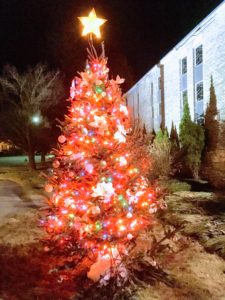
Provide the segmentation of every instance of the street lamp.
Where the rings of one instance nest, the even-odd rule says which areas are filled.
[[[31,116],[31,122],[35,125],[39,125],[42,121],[42,116],[41,118],[40,114],[33,114],[35,115]]]

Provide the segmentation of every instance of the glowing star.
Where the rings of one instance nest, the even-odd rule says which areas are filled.
[[[84,36],[88,34],[95,34],[96,37],[99,38],[101,37],[100,28],[100,26],[104,24],[107,20],[106,19],[98,18],[97,19],[96,13],[94,9],[94,7],[89,14],[88,17],[79,17],[79,19],[84,27],[83,29],[82,36]]]
[[[104,116],[98,117],[99,116],[94,116],[94,122],[92,122],[91,121],[90,126],[97,128],[98,128],[98,130],[99,134],[104,135],[104,131],[107,131],[108,129],[108,125],[106,120]]]
[[[106,202],[110,201],[111,196],[114,194],[115,189],[113,187],[112,183],[108,183],[102,182],[100,183],[98,183],[96,188],[93,188],[93,191],[92,196],[95,197],[104,197],[104,198]]]

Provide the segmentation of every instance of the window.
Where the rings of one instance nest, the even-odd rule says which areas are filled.
[[[204,124],[204,114],[200,114],[196,113],[195,115],[195,119],[197,123],[197,124],[202,125]]]
[[[195,64],[198,65],[202,63],[203,61],[203,48],[201,44],[200,46],[196,48],[195,53]]]
[[[182,93],[182,97],[183,107],[185,103],[186,102],[188,101],[188,97],[187,90],[184,90]]]
[[[181,69],[182,75],[187,73],[187,57],[186,57],[182,59],[181,64]]]
[[[199,82],[201,83],[197,83],[196,86],[196,97],[197,101],[199,101],[203,100],[203,82]]]

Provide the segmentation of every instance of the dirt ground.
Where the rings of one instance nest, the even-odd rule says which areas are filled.
[[[221,206],[219,210],[219,219],[215,208],[218,208],[217,201],[213,207],[215,215],[212,216],[212,212],[208,210],[207,201],[211,201],[210,195],[205,195],[201,198],[201,194],[195,194],[187,192],[183,195],[182,192],[168,198],[168,209],[164,220],[174,225],[179,225],[185,220],[185,227],[182,234],[178,233],[172,243],[172,250],[160,258],[162,268],[174,279],[174,286],[168,286],[159,282],[155,285],[140,289],[131,300],[225,300],[225,259],[215,253],[208,253],[204,243],[207,236],[207,242],[212,237],[224,238],[224,228],[221,229],[221,222],[224,222],[225,213],[221,215]],[[0,300],[52,300],[67,299],[56,297],[37,297],[36,293],[42,280],[43,271],[40,266],[41,259],[39,249],[43,249],[39,241],[45,235],[44,231],[39,227],[39,221],[41,217],[41,213],[37,207],[33,208],[31,207],[22,212],[9,215],[0,219]],[[38,174],[38,173],[31,174],[28,170],[18,175],[18,170],[2,168],[0,174],[0,179],[4,180],[8,179],[13,180],[22,186],[25,190],[29,190],[29,194],[33,191],[39,192],[43,183]],[[28,256],[26,249],[32,249]],[[48,261],[45,255],[45,263]],[[198,201],[194,200],[197,196]],[[24,201],[30,201],[25,198]],[[195,234],[197,229],[198,235]],[[186,242],[179,242],[182,240]]]

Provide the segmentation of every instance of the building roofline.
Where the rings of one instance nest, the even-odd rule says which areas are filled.
[[[158,64],[153,65],[151,69],[138,80],[125,94],[126,96],[134,89],[138,86],[139,82],[143,80],[148,74],[150,72],[157,66],[160,65],[161,60],[162,60],[171,53],[174,49],[178,49],[180,47],[187,41],[197,32],[205,25],[209,23],[213,17],[221,7],[221,6],[225,5],[225,0],[224,0],[214,9],[213,9],[211,13],[210,13],[197,25],[183,38],[182,38],[180,42],[179,42],[165,55],[160,59]]]
[[[146,73],[132,86],[125,94],[125,95],[129,94],[132,90],[136,88],[136,85],[137,87],[139,83],[146,77],[147,77],[147,75],[158,65],[156,64],[154,65],[153,66],[149,71],[146,72],[148,73]]]

